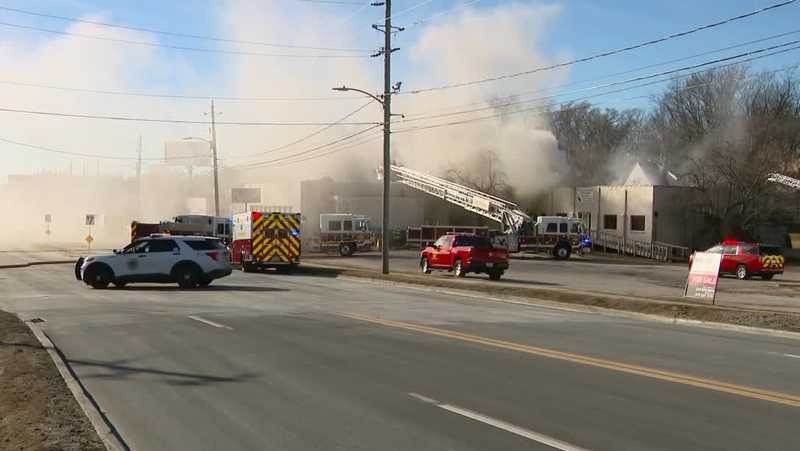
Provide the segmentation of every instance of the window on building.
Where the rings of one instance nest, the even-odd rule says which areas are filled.
[[[328,227],[329,231],[341,231],[342,229],[342,225],[341,221],[336,220],[338,221],[329,221]]]
[[[630,215],[630,230],[635,231],[644,232],[646,228],[646,215]]]
[[[568,224],[566,223],[560,223],[559,226],[559,233],[563,234],[567,234],[568,232]]]
[[[581,219],[585,229],[591,229],[591,212],[579,212],[577,217]]]
[[[547,224],[546,231],[545,233],[558,233],[558,224],[556,223],[552,223],[552,222]]]
[[[343,230],[346,231],[352,231],[353,229],[353,224],[352,220],[344,220],[343,223]]]
[[[617,230],[617,216],[615,215],[604,215],[603,220],[603,228],[606,230]]]

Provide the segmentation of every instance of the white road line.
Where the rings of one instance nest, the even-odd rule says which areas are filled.
[[[800,359],[800,355],[790,354],[786,353],[782,355],[786,357],[787,357]]]
[[[198,316],[193,315],[189,315],[188,318],[205,324],[209,325],[213,327],[225,329],[229,330],[233,330],[233,328],[202,318]]]
[[[474,411],[449,404],[441,403],[431,398],[415,393],[407,393],[412,397],[423,402],[427,403],[448,411],[489,425],[543,444],[562,451],[587,451],[587,449],[529,430],[525,428],[490,417]]]

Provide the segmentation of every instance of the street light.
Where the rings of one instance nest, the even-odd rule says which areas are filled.
[[[219,195],[218,172],[218,162],[215,141],[199,137],[191,137],[184,137],[183,140],[199,140],[207,143],[211,146],[213,161],[213,176],[214,190],[215,208],[214,213],[215,217],[219,217]]]
[[[387,85],[385,94],[379,97],[368,92],[360,89],[344,86],[332,88],[335,91],[343,92],[350,91],[361,93],[371,98],[380,104],[383,110],[384,116],[383,126],[384,130],[383,145],[383,208],[382,231],[382,274],[389,274],[389,245],[391,241],[388,230],[390,221],[389,213],[391,169],[390,148],[390,126],[391,112],[390,110],[391,94],[388,84]]]

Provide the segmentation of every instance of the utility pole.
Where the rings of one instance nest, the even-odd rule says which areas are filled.
[[[137,217],[140,221],[142,217],[141,210],[141,200],[142,178],[142,137],[143,136],[139,135],[138,149],[137,168]]]
[[[391,95],[400,90],[401,82],[391,85],[391,54],[399,48],[391,48],[391,41],[392,33],[405,30],[401,27],[392,28],[391,21],[391,0],[371,2],[371,6],[385,6],[384,25],[373,24],[372,28],[385,33],[384,48],[371,56],[377,57],[382,54],[384,58],[384,91],[382,95],[378,96],[361,89],[344,86],[332,88],[333,90],[342,92],[347,91],[355,91],[370,97],[381,105],[383,109],[383,126],[384,130],[383,145],[383,171],[382,242],[382,274],[389,274],[389,246],[391,242],[390,229],[390,205],[391,163],[390,143],[391,133]]]
[[[384,173],[383,182],[383,207],[382,230],[382,274],[389,274],[389,249],[391,241],[391,237],[389,231],[390,227],[390,197],[391,175],[390,140],[391,108],[391,56],[392,52],[391,41],[392,32],[391,23],[391,0],[385,0],[384,41],[384,104],[383,169]]]
[[[216,141],[215,118],[214,102],[212,98],[211,103],[211,108],[210,112],[211,118],[211,143],[213,162],[214,193],[214,215],[218,217],[220,215],[219,196],[218,169],[217,146]]]

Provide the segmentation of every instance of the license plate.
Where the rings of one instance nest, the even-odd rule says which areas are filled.
[[[494,263],[490,262],[485,265],[489,268],[490,268],[494,267]]]

